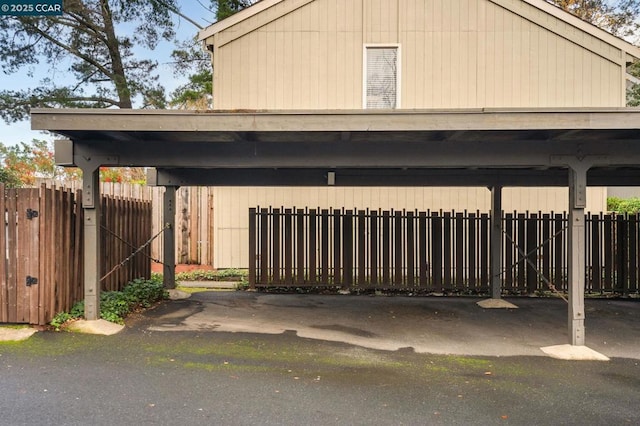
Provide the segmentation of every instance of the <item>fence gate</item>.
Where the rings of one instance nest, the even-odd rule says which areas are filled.
[[[68,270],[60,259],[69,254],[74,241],[69,241],[69,238],[58,238],[57,230],[70,228],[72,218],[61,213],[63,205],[68,208],[73,205],[73,194],[67,191],[56,192],[49,189],[33,189],[4,189],[0,184],[0,211],[2,218],[0,229],[0,248],[4,261],[0,263],[0,322],[14,323],[45,324],[56,312],[56,308],[60,307],[56,300],[74,297],[70,292],[56,288],[56,281],[49,278],[55,275],[56,268],[60,268],[60,278],[63,278],[63,272]],[[53,207],[58,207],[57,216],[54,212]],[[58,289],[58,298],[52,297]],[[66,259],[73,261],[73,255]],[[56,251],[62,256],[56,256]]]
[[[47,188],[7,189],[0,184],[0,265],[0,323],[14,323],[47,324],[58,312],[70,310],[73,304],[84,297],[82,249],[83,212],[80,201],[82,192]],[[150,239],[151,230],[151,203],[137,200],[102,197],[102,226],[105,231],[101,240],[102,264],[103,272],[119,264],[134,250]],[[102,281],[102,290],[120,290],[130,279],[150,276],[149,249],[142,252],[117,271]]]

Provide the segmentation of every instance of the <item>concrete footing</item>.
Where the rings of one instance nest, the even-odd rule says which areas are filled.
[[[498,299],[490,298],[492,299],[487,299],[477,302],[477,305],[483,308],[488,309],[516,309],[519,307],[503,299]]]
[[[191,297],[191,294],[187,292],[179,290],[173,289],[169,289],[168,291],[170,300],[180,300],[187,299]]]
[[[553,358],[565,360],[575,360],[598,361],[609,361],[610,359],[606,356],[585,346],[577,346],[566,344],[564,345],[559,345],[540,348],[544,353]]]
[[[37,332],[37,330],[33,328],[26,327],[22,328],[0,327],[0,341],[22,341],[27,339]]]
[[[87,334],[106,335],[111,335],[116,334],[123,330],[124,326],[106,321],[102,319],[97,320],[79,320],[72,323],[68,326],[68,330]]]

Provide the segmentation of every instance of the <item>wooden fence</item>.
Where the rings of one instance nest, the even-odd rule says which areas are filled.
[[[214,265],[213,243],[214,239],[213,193],[215,188],[209,187],[183,187],[178,189],[176,196],[175,217],[176,229],[175,239],[176,243],[176,263]],[[150,187],[143,185],[126,183],[106,182],[100,182],[101,194],[118,198],[127,198],[151,201],[152,207],[152,230],[153,236],[161,230],[165,222],[162,216],[164,187]],[[56,181],[46,180],[41,183],[59,186],[76,191],[82,188],[82,181]],[[162,235],[151,243],[151,257],[158,260],[162,260],[163,246],[163,237]]]
[[[0,323],[18,323],[47,324],[57,312],[69,310],[74,303],[84,298],[82,245],[83,239],[83,213],[80,203],[82,193],[69,190],[47,188],[44,184],[41,188],[7,189],[0,183],[0,213],[3,219],[0,223],[0,252],[3,256],[0,262]],[[103,257],[102,271],[104,275],[150,238],[151,232],[151,203],[147,201],[126,200],[105,196],[102,200],[103,211],[102,224],[104,228],[101,246]],[[128,262],[103,281],[103,290],[118,290],[132,278],[150,276],[149,250],[139,252],[133,261]]]
[[[331,286],[359,289],[386,289],[453,293],[488,293],[491,275],[489,257],[490,215],[482,213],[428,212],[298,209],[249,209],[250,284],[255,286],[301,287],[310,286]],[[565,214],[503,214],[503,242],[502,272],[503,292],[527,294],[548,290],[547,282],[553,283],[560,290],[567,290],[567,218]],[[586,235],[587,241],[586,267],[587,291],[629,293],[639,290],[640,215],[589,215],[587,219]]]

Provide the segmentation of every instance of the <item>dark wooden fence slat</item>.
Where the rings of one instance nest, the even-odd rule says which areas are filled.
[[[468,284],[470,289],[478,290],[477,283],[477,229],[476,216],[473,212],[468,215]]]
[[[554,214],[554,225],[553,234],[556,235],[554,241],[554,270],[555,270],[553,283],[558,290],[561,290],[565,288],[564,283],[564,275],[563,265],[565,264],[564,259],[564,250],[567,232],[566,231],[560,232],[566,227],[566,221],[564,215],[560,214]]]
[[[591,290],[597,292],[601,290],[602,286],[601,250],[601,242],[600,238],[601,230],[601,215],[592,215],[590,221],[591,239],[590,237],[591,248],[590,252],[591,276]]]
[[[296,237],[295,241],[296,265],[295,269],[296,273],[296,283],[299,285],[305,285],[305,261],[306,257],[305,230],[305,211],[299,208],[296,213],[296,228],[295,233]]]
[[[639,253],[638,238],[639,235],[638,230],[638,219],[640,215],[636,214],[631,214],[628,218],[628,239],[629,243],[628,247],[629,253],[629,292],[636,292],[640,289],[638,281],[639,274],[638,271],[639,262],[638,257]]]
[[[256,223],[257,217],[257,208],[250,208],[249,211],[249,278],[249,286],[254,287],[256,283],[257,271],[256,263],[258,258],[257,241],[257,227]]]
[[[483,213],[480,218],[480,229],[481,233],[480,238],[481,245],[480,272],[480,277],[482,284],[481,291],[487,291],[489,287],[490,268],[489,257],[490,224],[490,219],[488,214]]]
[[[317,211],[314,209],[310,209],[309,212],[308,228],[307,232],[309,244],[309,255],[308,280],[310,284],[317,284],[317,267],[318,269],[317,260],[317,237],[318,233],[317,222]]]
[[[343,248],[342,252],[343,256],[343,282],[346,287],[349,288],[353,285],[354,267],[353,269],[353,250],[354,246],[353,241],[353,221],[354,217],[352,211],[349,210],[344,213],[342,222],[343,224]]]
[[[541,251],[542,272],[541,270],[543,276],[546,280],[551,281],[551,240],[550,242],[551,234],[551,222],[549,214],[543,214],[540,219],[541,223],[542,233],[542,253]]]
[[[419,240],[418,244],[419,244],[418,250],[419,256],[419,288],[425,288],[429,286],[428,277],[428,263],[427,240],[427,212],[419,212],[418,218]]]
[[[442,289],[443,285],[442,278],[442,259],[443,255],[442,250],[443,245],[442,224],[442,218],[436,212],[432,216],[432,273],[434,290],[438,291]]]
[[[272,236],[271,234],[272,242],[272,271],[273,283],[277,284],[281,284],[281,242],[281,217],[279,209],[273,209],[271,217],[272,221]]]
[[[367,279],[366,248],[366,212],[363,210],[358,210],[357,215],[357,272],[358,277],[357,282],[358,286],[365,286]]]
[[[608,291],[613,290],[613,275],[612,271],[613,267],[614,242],[613,235],[613,224],[611,215],[604,215],[604,267],[605,271],[604,278],[604,289]]]
[[[453,260],[454,270],[455,275],[454,280],[457,290],[463,289],[465,286],[465,279],[464,275],[465,265],[465,256],[464,243],[465,239],[464,230],[464,217],[463,213],[455,213],[455,256]]]
[[[379,251],[378,242],[379,231],[378,224],[378,212],[372,211],[370,215],[370,221],[369,225],[370,233],[370,282],[371,286],[376,286],[379,282],[379,259],[378,255]]]
[[[321,215],[321,239],[322,243],[321,268],[321,279],[323,284],[329,285],[329,232],[329,210],[322,210]]]
[[[407,212],[406,217],[406,242],[405,247],[406,253],[405,257],[406,265],[406,286],[409,288],[415,288],[415,246],[416,242],[415,235],[415,217],[414,212]]]
[[[394,247],[393,245],[394,254],[393,266],[394,272],[394,285],[400,288],[403,284],[404,272],[404,266],[403,233],[403,219],[402,212],[396,211],[394,215]]]
[[[341,214],[339,210],[335,210],[333,213],[333,226],[334,230],[333,245],[334,262],[333,267],[333,277],[334,285],[338,285],[342,282],[341,259]]]
[[[444,266],[443,275],[443,288],[448,291],[453,290],[452,281],[452,234],[451,218],[452,214],[449,212],[445,212],[443,220],[443,262]]]
[[[284,209],[284,228],[283,232],[284,244],[284,284],[289,285],[293,284],[293,252],[292,211],[291,209]]]
[[[627,236],[628,238],[627,229],[627,223],[624,215],[616,215],[615,221],[616,235],[615,255],[616,271],[615,290],[625,294],[628,292],[627,269],[627,251],[628,245]]]
[[[383,285],[390,285],[391,283],[391,216],[389,211],[383,211],[382,218],[382,251],[383,273]]]
[[[526,245],[524,248],[526,255],[526,263],[522,266],[526,266],[526,285],[528,294],[534,294],[538,288],[538,278],[536,266],[537,264],[537,226],[538,216],[535,214],[530,214],[526,221]]]
[[[260,211],[260,251],[260,273],[256,280],[256,284],[266,285],[270,282],[269,278],[270,258],[271,251],[268,250],[270,233],[271,227],[269,210],[263,207]]]

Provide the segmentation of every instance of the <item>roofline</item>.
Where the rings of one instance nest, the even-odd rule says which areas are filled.
[[[636,59],[640,59],[640,48],[609,32],[564,10],[563,9],[544,0],[521,0],[539,9],[597,38],[602,40],[611,45],[624,51]]]
[[[99,109],[32,109],[31,114],[31,126],[33,130],[68,131],[147,131],[170,132],[233,131],[282,132],[362,132],[470,130],[602,129],[640,129],[640,108],[522,109],[507,109],[414,110],[385,110],[373,111],[367,110],[233,111],[138,110],[126,109],[103,110]]]
[[[226,29],[263,11],[285,0],[261,0],[256,3],[234,14],[229,17],[215,23],[199,31],[197,40],[202,41]]]
[[[521,0],[524,2],[553,16],[558,19],[595,37],[625,52],[636,59],[640,59],[640,48],[596,26],[573,15],[559,7],[549,3],[544,0]],[[286,0],[261,0],[253,5],[225,19],[215,23],[198,32],[198,37],[199,41],[203,41],[210,37],[259,13]],[[622,59],[626,61],[627,57]]]

